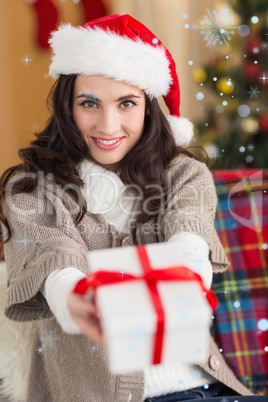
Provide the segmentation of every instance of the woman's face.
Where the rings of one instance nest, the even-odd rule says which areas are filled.
[[[146,102],[144,92],[136,87],[101,76],[86,76],[78,75],[75,82],[73,108],[73,116],[76,126],[80,131],[87,144],[90,154],[95,161],[104,167],[115,171],[119,168],[119,163],[124,157],[136,144],[142,136],[144,126],[145,108]]]

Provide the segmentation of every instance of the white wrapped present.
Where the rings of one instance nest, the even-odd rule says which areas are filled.
[[[111,372],[118,374],[141,370],[152,364],[200,363],[207,355],[208,350],[212,310],[215,306],[216,301],[212,292],[205,289],[201,279],[198,275],[186,267],[181,265],[181,258],[175,243],[159,243],[136,247],[134,246],[93,251],[88,253],[89,275],[87,279],[88,285],[96,284],[96,302],[107,347]]]

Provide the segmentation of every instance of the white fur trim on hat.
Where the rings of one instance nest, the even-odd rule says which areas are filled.
[[[169,67],[169,62],[166,56],[164,47],[156,47],[145,43],[139,39],[135,41],[110,31],[105,31],[99,27],[93,28],[74,27],[69,24],[61,25],[58,30],[53,32],[49,42],[54,53],[49,73],[54,78],[58,78],[60,74],[102,75],[106,77],[110,77],[116,80],[125,82],[141,89],[151,98],[162,96],[168,93],[172,79]]]
[[[194,134],[194,127],[192,123],[187,119],[182,117],[178,117],[169,115],[166,117],[168,121],[172,131],[176,144],[181,146],[188,145],[192,139]]]

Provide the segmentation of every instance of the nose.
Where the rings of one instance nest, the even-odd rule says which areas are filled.
[[[101,134],[102,134],[106,136],[112,136],[120,131],[120,118],[115,110],[111,108],[112,109],[108,109],[101,111],[103,112],[99,114],[96,126],[97,131]]]

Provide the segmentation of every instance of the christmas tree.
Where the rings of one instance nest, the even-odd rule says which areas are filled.
[[[214,99],[206,108],[204,121],[195,122],[197,133],[196,144],[202,146],[207,152],[210,159],[209,164],[213,169],[268,168],[268,0],[230,0],[227,9],[220,11],[225,14],[232,9],[237,15],[239,19],[238,27],[232,27],[230,20],[222,18],[219,14],[205,16],[202,33],[207,35],[206,40],[210,41],[214,48],[213,57],[205,65],[195,69],[193,75],[195,81],[208,88]],[[205,29],[206,23],[210,30]]]

